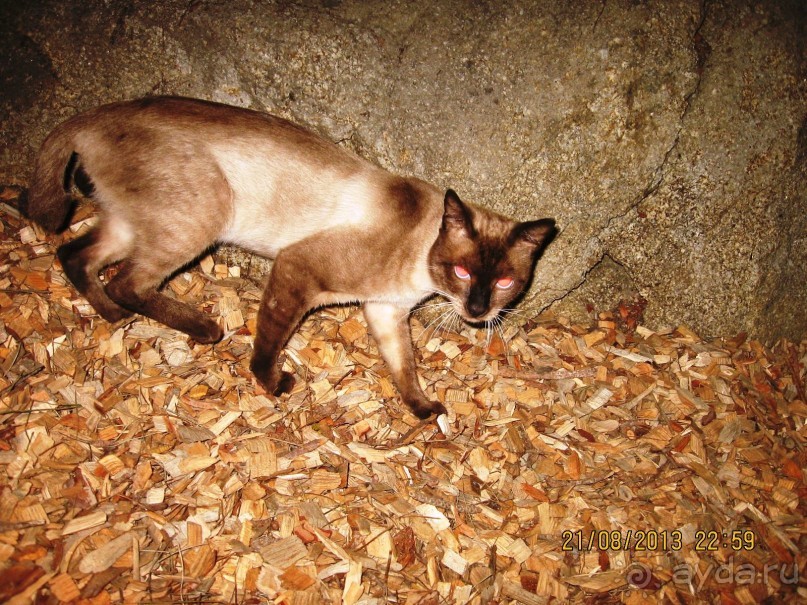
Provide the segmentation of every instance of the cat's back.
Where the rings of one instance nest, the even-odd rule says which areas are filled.
[[[266,113],[207,101],[178,97],[153,97],[104,105],[71,119],[61,127],[74,130],[81,161],[107,205],[128,213],[130,195],[117,192],[148,189],[154,195],[145,196],[180,208],[186,200],[189,213],[223,218],[220,239],[268,256],[275,256],[281,249],[317,233],[346,227],[363,233],[378,232],[394,239],[405,239],[422,230],[435,231],[440,214],[439,193],[426,183],[396,176],[311,131],[282,118]],[[220,175],[228,192],[226,206],[214,207],[205,191],[192,191],[211,181],[211,175]],[[168,200],[161,192],[182,192]]]
[[[126,151],[127,144],[141,153],[170,151],[171,146],[191,145],[217,150],[221,153],[240,154],[254,156],[270,152],[290,154],[299,160],[340,165],[345,169],[354,170],[365,161],[317,134],[286,119],[264,112],[199,99],[159,96],[107,104],[87,111],[65,122],[60,128],[74,130],[80,141],[107,150]]]

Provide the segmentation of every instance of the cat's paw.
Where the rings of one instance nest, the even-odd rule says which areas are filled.
[[[279,396],[292,390],[295,382],[294,376],[290,373],[285,371],[279,371],[274,363],[267,365],[253,358],[250,365],[250,368],[258,383],[263,387],[266,392],[275,396]]]
[[[419,399],[415,401],[406,401],[415,416],[421,419],[427,419],[433,416],[437,416],[448,413],[446,409],[441,403],[430,401],[427,399]]]
[[[201,344],[212,344],[220,341],[223,337],[224,333],[222,328],[214,321],[207,318],[204,322],[200,322],[187,332],[195,341]]]
[[[290,372],[282,371],[279,379],[275,388],[271,391],[274,396],[279,396],[285,393],[290,393],[295,383],[294,377]]]
[[[117,323],[119,321],[130,318],[134,313],[125,308],[115,304],[110,301],[108,305],[102,306],[99,304],[96,310],[102,318],[111,324]]]

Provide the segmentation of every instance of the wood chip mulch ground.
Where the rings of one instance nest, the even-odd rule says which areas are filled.
[[[308,318],[286,348],[285,368],[299,377],[293,393],[276,399],[259,390],[247,369],[260,288],[210,258],[171,281],[168,290],[217,316],[228,332],[222,343],[208,347],[142,317],[115,326],[102,321],[66,281],[53,252],[63,237],[44,235],[15,212],[16,191],[6,187],[0,208],[0,603],[401,603],[412,604],[471,603],[804,603],[807,599],[805,374],[807,343],[781,342],[770,348],[742,336],[706,341],[684,326],[654,332],[641,325],[636,305],[601,314],[591,327],[547,315],[509,324],[498,334],[465,327],[458,331],[412,319],[425,391],[448,407],[449,416],[424,424],[403,409],[358,308],[325,309]],[[89,215],[80,208],[72,233],[86,227]]]

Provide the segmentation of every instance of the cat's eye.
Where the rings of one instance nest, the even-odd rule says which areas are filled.
[[[470,280],[470,275],[469,271],[465,268],[459,265],[454,265],[454,272],[457,277],[462,280]]]
[[[505,290],[511,288],[514,283],[513,279],[509,277],[504,277],[506,278],[501,278],[497,280],[496,285],[497,288]]]

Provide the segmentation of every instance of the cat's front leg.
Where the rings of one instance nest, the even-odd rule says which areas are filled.
[[[424,419],[430,416],[446,413],[446,409],[441,403],[430,401],[419,386],[408,318],[409,310],[390,304],[369,302],[364,304],[364,313],[373,334],[376,339],[382,356],[389,367],[394,381],[404,401],[418,418]]]

